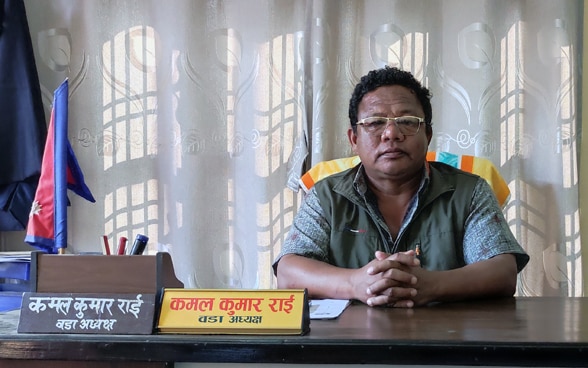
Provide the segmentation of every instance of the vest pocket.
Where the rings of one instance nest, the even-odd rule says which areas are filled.
[[[456,241],[456,233],[452,231],[445,231],[434,234],[429,234],[422,236],[412,244],[409,244],[408,249],[412,249],[416,250],[416,245],[418,244],[420,253],[419,257],[421,261],[421,266],[429,270],[448,270],[462,267],[465,263],[463,259],[463,252],[462,245]]]
[[[375,250],[382,250],[379,234],[372,229],[359,228],[348,225],[344,225],[337,229],[332,229],[329,253],[330,262],[337,266],[347,268],[360,268],[375,258]]]

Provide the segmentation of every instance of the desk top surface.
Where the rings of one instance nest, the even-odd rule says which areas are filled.
[[[535,297],[439,304],[423,308],[405,309],[372,308],[359,304],[352,305],[336,320],[311,320],[310,333],[304,336],[182,335],[53,335],[17,334],[18,314],[10,313],[0,314],[0,359],[121,360],[212,362],[302,363],[333,363],[410,364],[579,366],[588,361],[588,298],[553,298]]]

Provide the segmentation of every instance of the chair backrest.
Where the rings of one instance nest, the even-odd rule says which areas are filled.
[[[506,182],[499,172],[495,165],[488,159],[480,157],[468,155],[459,155],[447,152],[435,151],[427,152],[427,161],[438,161],[471,173],[478,175],[486,180],[492,188],[501,207],[504,207],[510,196],[510,191]],[[317,182],[325,177],[350,168],[355,166],[361,162],[358,156],[343,158],[320,162],[315,165],[302,176],[299,181],[300,186],[306,193]]]

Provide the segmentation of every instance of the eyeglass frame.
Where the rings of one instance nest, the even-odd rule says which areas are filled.
[[[421,124],[423,123],[428,126],[432,125],[426,122],[425,118],[414,116],[408,115],[406,116],[392,117],[376,116],[372,116],[361,119],[357,121],[354,125],[357,126],[363,126],[366,131],[369,135],[374,136],[382,135],[385,131],[390,123],[392,121],[394,125],[403,136],[413,136],[419,134]],[[402,128],[399,127],[397,121],[404,118],[413,118],[418,120],[418,124],[417,129],[414,133],[410,134],[406,134],[402,132]],[[378,133],[371,133],[366,129],[370,126],[364,122],[368,119],[379,119],[386,120],[386,124],[383,127],[382,133],[376,134]],[[374,124],[372,123],[366,123],[369,124]]]

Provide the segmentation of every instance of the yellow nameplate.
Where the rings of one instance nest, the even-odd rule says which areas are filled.
[[[166,288],[163,293],[157,329],[161,333],[192,334],[306,334],[310,328],[309,307],[306,290],[289,290],[285,289],[273,290],[194,289]]]

